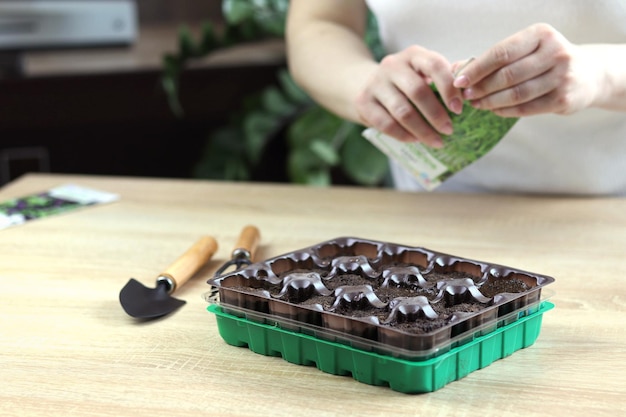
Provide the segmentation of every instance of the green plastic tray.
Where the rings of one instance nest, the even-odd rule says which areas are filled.
[[[538,310],[513,322],[452,349],[434,358],[420,361],[412,361],[365,351],[305,334],[292,332],[278,327],[260,323],[225,313],[219,305],[209,304],[208,311],[216,315],[219,333],[226,343],[241,347],[248,346],[253,352],[269,356],[281,356],[287,361],[294,364],[315,366],[322,371],[337,375],[350,375],[359,382],[379,386],[389,386],[392,390],[405,393],[421,393],[435,391],[456,380],[463,378],[469,374],[534,343],[540,332],[543,313],[552,309],[555,305],[545,300]]]

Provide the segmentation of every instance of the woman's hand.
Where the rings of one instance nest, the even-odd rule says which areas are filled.
[[[467,65],[456,78],[453,85],[458,88],[463,88],[464,98],[471,101],[472,105],[478,108],[491,110],[499,115],[507,117],[517,117],[545,113],[570,114],[592,105],[599,95],[603,71],[595,56],[589,54],[589,49],[571,44],[568,40],[552,27],[545,24],[537,24],[527,28],[500,42]]]
[[[430,87],[430,83],[434,83],[448,109],[457,114],[461,112],[463,105],[462,91],[453,86],[452,66],[444,57],[437,53],[418,46],[411,46],[400,52],[385,57],[371,76],[355,101],[356,110],[363,123],[402,141],[418,141],[433,147],[442,147],[441,134],[449,135],[453,132],[450,118],[446,110]]]

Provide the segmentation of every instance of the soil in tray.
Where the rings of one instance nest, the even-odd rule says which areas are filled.
[[[254,320],[276,319],[290,329],[313,331],[331,339],[343,340],[368,349],[380,349],[384,352],[423,358],[437,350],[465,340],[465,335],[490,331],[501,324],[516,320],[540,299],[542,287],[553,282],[553,278],[501,265],[463,258],[426,249],[350,237],[341,237],[265,260],[209,281],[218,291],[221,304],[241,313],[254,312],[261,314]],[[367,345],[369,340],[377,342],[377,346]]]
[[[489,280],[481,285],[479,290],[484,299],[475,300],[467,290],[461,290],[461,296],[446,296],[445,291],[437,288],[437,282],[458,282],[469,279],[472,285],[478,283],[482,278],[461,272],[431,272],[422,276],[429,285],[424,288],[416,285],[404,284],[383,285],[382,278],[371,278],[353,273],[340,274],[323,281],[323,285],[329,291],[328,295],[314,294],[303,298],[301,292],[291,296],[287,293],[281,295],[281,285],[268,285],[261,289],[242,287],[236,288],[247,292],[268,291],[271,296],[304,307],[321,307],[325,311],[348,317],[367,319],[375,318],[379,324],[407,332],[417,334],[429,333],[448,324],[456,313],[475,313],[489,307],[495,295],[503,293],[520,293],[528,290],[529,286],[522,280],[513,278],[509,279]],[[430,318],[427,313],[409,305],[403,310],[413,310],[413,314],[398,313],[393,311],[394,300],[413,299],[422,295],[427,300],[428,306],[424,305],[425,309],[432,308],[433,313]],[[343,288],[364,288],[369,285],[380,304],[372,304],[363,292],[346,296],[337,303],[337,293]],[[309,274],[313,272],[322,277],[327,273],[322,270],[299,270],[295,269],[279,276],[282,283],[285,278],[296,273]]]

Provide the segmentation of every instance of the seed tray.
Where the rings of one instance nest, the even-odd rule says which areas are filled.
[[[352,237],[340,237],[247,266],[237,271],[209,280],[219,295],[219,302],[223,312],[261,323],[273,321],[283,329],[346,345],[362,350],[407,360],[420,361],[436,357],[507,325],[538,310],[542,287],[553,282],[554,278],[508,267],[454,256],[427,249]]]
[[[534,343],[539,335],[543,314],[554,307],[549,301],[542,301],[535,311],[497,329],[489,333],[477,337],[434,358],[420,361],[412,361],[367,351],[302,333],[292,331],[259,322],[258,318],[250,319],[227,313],[219,304],[209,304],[208,311],[216,315],[219,332],[226,343],[235,346],[246,346],[254,352],[268,356],[281,356],[287,361],[294,364],[316,366],[319,370],[336,375],[350,375],[359,382],[379,386],[387,386],[396,391],[409,394],[430,392],[440,389],[449,383],[462,378],[469,374]]]

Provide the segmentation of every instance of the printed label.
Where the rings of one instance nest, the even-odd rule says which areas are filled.
[[[119,195],[70,184],[54,188],[47,191],[23,197],[13,199],[0,203],[0,229],[6,228],[24,223],[28,221],[67,212],[79,208],[99,204],[107,203],[119,200]]]

